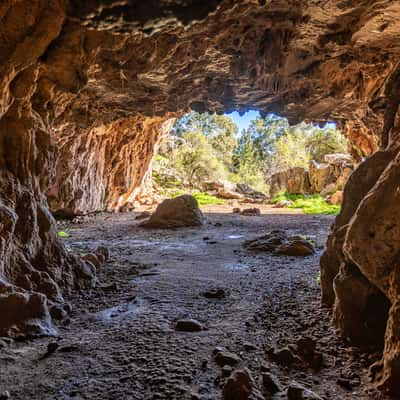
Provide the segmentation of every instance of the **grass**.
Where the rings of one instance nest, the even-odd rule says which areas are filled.
[[[210,205],[220,205],[225,204],[225,201],[212,195],[202,192],[194,192],[190,194],[195,197],[199,204],[199,206]],[[176,191],[170,196],[173,198],[177,197],[184,194],[186,193],[181,191]]]
[[[337,215],[340,211],[340,206],[327,203],[319,194],[305,195],[296,195],[290,194],[286,192],[280,192],[273,198],[272,202],[275,204],[283,200],[288,200],[293,201],[293,204],[287,206],[287,208],[298,209],[302,209],[305,214],[314,214]]]
[[[61,238],[68,238],[70,236],[67,232],[63,231],[58,231],[58,236]]]

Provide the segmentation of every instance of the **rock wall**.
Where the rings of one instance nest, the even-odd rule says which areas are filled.
[[[272,175],[270,179],[270,197],[272,198],[278,193],[282,191],[286,191],[291,194],[306,194],[311,193],[311,188],[310,179],[308,171],[304,168],[300,167],[294,167],[292,168],[278,172]]]
[[[319,193],[321,196],[326,197],[340,191],[342,191],[346,183],[354,168],[351,157],[346,154],[326,154],[324,158],[325,163],[319,163],[312,159],[308,170],[301,167],[295,167],[282,171],[276,173],[271,176],[269,180],[270,184],[270,196],[272,197],[281,191],[286,191],[291,194],[310,194]]]
[[[68,214],[118,207],[135,193],[135,186],[141,182],[157,141],[159,126],[171,116],[188,110],[224,112],[252,108],[287,116],[291,122],[335,120],[350,139],[353,154],[359,158],[372,154],[380,146],[391,153],[399,141],[398,116],[399,95],[400,11],[398,1],[284,0],[217,0],[202,2],[192,0],[138,1],[5,0],[0,3],[0,213],[0,334],[35,331],[41,333],[52,331],[46,301],[61,301],[62,292],[93,282],[93,271],[88,264],[69,256],[57,238],[54,222],[47,206],[45,194],[49,196],[53,210]],[[352,195],[358,182],[349,183],[346,204],[331,236],[341,263],[334,266],[326,276],[336,275],[334,293],[336,321],[344,331],[353,314],[351,300],[346,303],[345,276],[358,276],[359,287],[371,287],[376,297],[366,296],[365,311],[388,308],[385,299],[391,304],[385,339],[383,382],[393,389],[399,372],[398,361],[396,262],[399,244],[395,239],[398,227],[396,216],[391,223],[388,217],[398,215],[396,176],[398,169],[397,157],[384,166],[380,178],[368,161],[354,177],[374,175],[376,182],[367,179],[362,195]],[[323,283],[326,288],[333,287],[330,277]],[[339,229],[342,219],[347,228]]]
[[[139,194],[149,170],[153,155],[157,150],[163,136],[169,133],[175,119],[169,116],[157,117],[135,116],[116,121],[107,125],[103,125],[84,132],[62,132],[59,137],[54,139],[59,148],[60,155],[56,163],[56,174],[48,191],[47,196],[51,211],[55,214],[65,217],[70,217],[91,212],[107,210],[117,210],[133,202]]]

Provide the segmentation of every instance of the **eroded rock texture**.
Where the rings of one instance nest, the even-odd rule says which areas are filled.
[[[355,308],[350,291],[363,292],[357,310],[390,310],[386,333],[383,378],[393,388],[399,373],[398,313],[397,260],[400,244],[398,240],[398,161],[395,148],[398,142],[400,5],[397,1],[281,0],[218,0],[203,2],[191,0],[145,1],[5,0],[0,3],[0,186],[0,249],[1,307],[9,305],[20,311],[1,318],[2,335],[13,327],[23,330],[21,321],[42,321],[44,327],[50,324],[46,309],[47,299],[61,301],[61,292],[92,281],[93,271],[85,264],[67,254],[56,236],[55,226],[44,197],[47,193],[52,210],[67,215],[121,207],[134,198],[145,178],[157,142],[168,128],[169,119],[189,109],[219,112],[254,108],[287,116],[294,123],[309,119],[316,121],[336,120],[350,139],[353,153],[358,158],[372,154],[380,146],[389,149],[369,160],[354,174],[346,190],[343,210],[336,222],[327,251],[334,255],[322,267],[324,302],[335,304],[336,322],[351,336],[357,336],[362,325],[349,327]],[[335,276],[335,292],[331,283]]]

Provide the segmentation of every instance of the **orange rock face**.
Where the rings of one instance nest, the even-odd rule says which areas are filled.
[[[380,145],[393,155],[399,142],[398,116],[400,71],[398,63],[400,51],[400,7],[397,1],[281,0],[216,0],[204,2],[189,0],[142,1],[68,0],[4,0],[0,5],[0,304],[24,310],[20,319],[2,321],[0,329],[24,332],[24,322],[42,315],[47,322],[46,301],[62,302],[62,291],[91,283],[94,272],[90,265],[68,255],[57,238],[54,221],[49,210],[67,215],[122,207],[134,199],[146,177],[158,141],[168,130],[170,119],[188,110],[224,112],[252,108],[287,116],[291,122],[335,120],[350,140],[352,153],[360,159],[375,152]],[[347,301],[346,277],[355,276],[367,299],[360,305],[368,315],[371,291],[392,303],[385,339],[386,346],[382,377],[391,387],[400,368],[396,367],[400,347],[396,336],[398,300],[395,257],[400,245],[389,232],[397,232],[397,219],[389,223],[389,216],[398,215],[396,180],[398,168],[394,155],[379,160],[380,170],[372,171],[374,161],[369,161],[355,176],[344,195],[343,211],[336,222],[327,251],[336,249],[329,268],[323,268],[324,298],[336,303],[336,320],[344,331],[355,309]],[[375,246],[380,261],[366,254]],[[361,180],[361,194],[356,194],[357,179]],[[381,220],[386,228],[378,228]]]

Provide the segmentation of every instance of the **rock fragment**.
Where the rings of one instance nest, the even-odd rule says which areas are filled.
[[[181,319],[176,322],[175,329],[176,331],[185,332],[198,332],[203,330],[204,328],[202,324],[198,321],[193,319]]]

